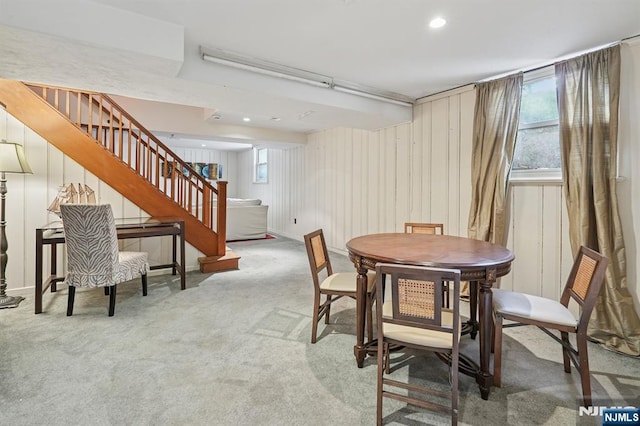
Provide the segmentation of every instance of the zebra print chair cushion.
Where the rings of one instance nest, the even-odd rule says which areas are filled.
[[[142,252],[119,252],[115,222],[111,206],[107,204],[101,205],[64,204],[60,206],[67,249],[67,274],[64,283],[76,287],[100,287],[111,286],[146,274],[149,270],[147,258],[149,254]]]

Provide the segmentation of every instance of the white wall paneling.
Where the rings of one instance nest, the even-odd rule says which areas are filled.
[[[253,184],[253,155],[251,150],[231,153],[202,150],[175,150],[186,161],[217,162],[222,164],[232,197],[259,198],[269,206],[268,231],[301,240],[304,234],[318,228],[323,228],[330,250],[344,253],[349,238],[368,233],[401,231],[406,221],[443,222],[448,234],[466,236],[471,189],[471,148],[475,93],[472,85],[422,100],[414,107],[413,122],[373,131],[345,128],[337,128],[309,135],[307,144],[286,149],[269,149],[269,183]],[[62,182],[85,182],[97,188],[99,200],[111,202],[123,215],[138,214],[136,208],[63,155],[12,117],[0,109],[0,136],[23,143],[34,172],[31,176],[8,175],[7,229],[9,245],[8,285],[10,289],[33,285],[33,247],[34,229],[52,219],[45,209]],[[511,273],[502,279],[501,286],[557,298],[573,262],[568,240],[568,223],[562,187],[556,184],[529,183],[511,185],[512,216],[508,246],[517,255]],[[621,214],[627,251],[628,283],[637,304],[638,286],[638,230],[640,226],[640,171],[634,164],[640,155],[640,71],[640,42],[624,43],[622,51],[622,77],[620,129],[620,172],[623,177],[618,184]],[[189,265],[195,265],[197,255],[195,250],[188,252]],[[157,256],[166,256],[166,249],[161,249]]]
[[[301,240],[304,234],[318,228],[323,228],[329,249],[345,254],[345,244],[350,238],[367,233],[388,232],[401,232],[404,221],[443,222],[447,234],[466,236],[471,194],[471,156],[475,91],[471,86],[422,100],[414,107],[413,122],[375,131],[341,128],[310,134],[306,146],[288,150],[275,150],[288,161],[278,162],[278,167],[292,168],[281,175],[299,182],[298,186],[283,187],[276,174],[272,173],[274,155],[270,152],[270,181],[266,185],[252,184],[250,179],[239,179],[239,196],[266,199],[273,204],[269,211],[269,231]],[[509,229],[508,246],[516,256],[511,272],[500,281],[502,287],[558,299],[573,262],[568,239],[568,222],[562,185],[530,182],[525,184],[512,184],[511,191],[512,216]],[[640,210],[640,191],[633,191],[633,184],[639,180],[638,171],[630,167],[625,180],[621,181],[621,205],[629,263],[629,285],[637,300],[637,245],[635,229],[640,228],[640,220],[630,212]],[[638,96],[626,96],[621,103],[629,109],[621,117],[621,152],[640,159],[640,145],[629,142],[640,137],[640,122],[632,121],[628,111],[638,111]],[[628,71],[623,90],[633,88],[633,93],[640,95],[640,73]],[[626,67],[631,61],[635,71],[640,68],[640,46],[626,47]],[[245,156],[239,159],[239,168],[250,170],[252,158]],[[298,222],[295,226],[290,222],[291,206],[295,206]]]

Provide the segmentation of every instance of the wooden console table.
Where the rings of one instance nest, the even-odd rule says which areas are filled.
[[[186,288],[185,269],[185,235],[183,219],[176,217],[152,217],[148,219],[116,219],[117,239],[126,239],[165,236],[172,236],[172,263],[150,266],[150,270],[172,268],[172,275],[180,274],[181,291]],[[64,281],[64,276],[57,276],[57,245],[65,243],[64,229],[61,222],[57,221],[36,229],[35,311],[35,315],[41,313],[43,309],[43,294],[50,288],[52,292],[56,292],[56,283]],[[49,275],[43,282],[43,249],[45,245],[51,245]],[[180,261],[177,260],[177,253],[178,239],[180,246]]]

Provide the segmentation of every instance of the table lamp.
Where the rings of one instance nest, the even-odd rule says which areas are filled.
[[[32,173],[25,157],[22,145],[1,140],[0,143],[0,309],[17,307],[24,297],[18,296],[6,296],[6,289],[7,285],[5,275],[8,258],[7,253],[8,246],[5,229],[6,228],[5,213],[5,200],[7,191],[6,180],[6,173]]]

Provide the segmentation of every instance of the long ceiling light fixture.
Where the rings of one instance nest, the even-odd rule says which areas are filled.
[[[216,48],[207,48],[200,46],[200,57],[205,61],[274,77],[281,78],[315,86],[327,88],[342,92],[403,106],[413,106],[415,100],[411,98],[397,93],[384,91],[341,80],[336,80],[332,77],[271,62]]]

